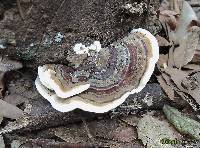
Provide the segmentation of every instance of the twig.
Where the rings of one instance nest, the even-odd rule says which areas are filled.
[[[28,10],[26,14],[29,15],[30,14],[33,7],[33,5],[31,5],[31,6]]]
[[[20,15],[23,20],[25,19],[24,14],[21,7],[20,0],[17,0],[17,4]]]

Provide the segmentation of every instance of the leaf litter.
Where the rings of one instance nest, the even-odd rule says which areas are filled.
[[[197,114],[200,109],[200,22],[191,6],[187,2],[182,0],[182,2],[176,3],[176,6],[170,7],[160,8],[160,20],[162,24],[163,28],[165,32],[165,36],[160,35],[157,38],[159,42],[160,52],[160,58],[157,64],[157,67],[160,72],[157,76],[158,82],[165,92],[170,100],[174,102],[179,95],[178,100],[182,99],[186,101],[192,108],[195,112],[193,113]],[[176,130],[182,134],[188,135],[192,138],[200,140],[200,124],[199,122],[188,117],[180,112],[176,109],[167,105],[163,106],[163,112],[170,123],[174,126]],[[177,11],[179,7],[181,11]],[[154,131],[151,132],[154,133]]]
[[[159,18],[166,32],[166,36],[157,35],[157,37],[161,51],[167,48],[170,50],[166,55],[162,53],[157,66],[160,71],[160,75],[157,76],[158,81],[170,99],[174,101],[177,95],[179,95],[191,105],[193,109],[198,110],[194,103],[200,104],[199,92],[200,92],[199,86],[200,86],[199,77],[200,57],[199,26],[200,28],[199,22],[193,12],[189,5],[185,2],[182,4],[178,3],[178,0],[170,0],[171,5],[170,8],[161,9]],[[143,144],[149,147],[175,147],[172,145],[161,145],[160,140],[167,137],[171,139],[180,138],[180,136],[166,120],[161,120],[152,116],[147,115],[141,119],[137,118],[132,124],[133,117],[121,120],[132,126],[138,125],[138,138],[142,140]],[[0,112],[0,124],[4,117],[13,119],[17,119],[23,115],[23,111],[15,106],[22,104],[27,100],[27,96],[21,95],[24,90],[17,90],[15,85],[7,88],[15,92],[5,96],[0,102],[0,108],[4,110]],[[198,139],[199,124],[197,122],[183,116],[175,109],[165,106],[163,110],[167,118],[176,128],[176,129],[182,133],[188,134]],[[1,73],[0,82],[0,91],[4,89],[4,82],[3,80],[5,72],[18,69],[22,67],[21,63],[11,60],[7,58],[1,58],[0,63],[0,69]],[[128,129],[120,128],[116,128],[116,140],[124,142],[132,142],[132,132],[129,127]],[[62,138],[66,135],[59,135],[59,132],[67,134],[67,129],[72,130],[65,127],[55,135]],[[5,147],[2,136],[0,136],[0,147]],[[102,135],[102,139],[108,138],[113,139],[112,134],[110,138],[106,132],[104,137]],[[80,136],[80,132],[73,132],[78,135],[76,137]],[[124,137],[124,132],[127,133],[128,137]],[[108,130],[100,130],[100,132],[106,131]],[[71,139],[67,142],[72,143]],[[183,6],[182,10],[178,9]],[[5,108],[1,108],[2,104]],[[65,138],[69,138],[68,134]],[[28,95],[30,96],[30,94],[27,90]],[[195,128],[196,132],[193,132]],[[107,127],[107,125],[102,127]]]
[[[165,31],[166,36],[158,36],[160,48],[160,53],[161,51],[159,62],[156,64],[161,74],[156,77],[158,81],[170,100],[174,100],[174,98],[178,95],[190,105],[195,111],[199,110],[200,100],[200,85],[199,81],[200,77],[199,78],[200,71],[199,73],[200,67],[200,51],[199,53],[200,45],[200,28],[199,21],[196,14],[190,5],[185,1],[171,1],[173,6],[170,7],[160,8],[160,12],[159,17]],[[168,53],[166,53],[166,49],[169,49]]]
[[[155,117],[148,115],[146,115],[139,121],[138,126],[138,130],[137,128],[138,134],[138,138],[142,140],[143,144],[148,148],[175,148],[176,146],[177,145],[167,144],[163,144],[161,141],[164,139],[181,139],[181,137],[179,133],[175,131],[171,125],[165,120],[161,120]]]
[[[15,96],[13,96],[9,98],[11,99],[6,99],[11,102],[5,102],[7,101],[5,100],[0,99],[0,124],[3,120],[3,117],[11,119],[16,119],[20,118],[23,114],[24,113],[23,110],[20,109],[16,106],[20,104],[18,100]],[[5,88],[5,74],[10,71],[19,69],[23,67],[21,63],[17,61],[9,59],[8,57],[1,57],[0,60],[0,95],[2,99],[4,96],[3,92]],[[3,138],[0,137],[0,147],[4,148],[3,147]],[[14,102],[16,103],[13,103]]]
[[[198,140],[200,140],[200,123],[195,120],[192,119],[187,117],[180,112],[176,109],[170,106],[166,105],[163,107],[163,111],[167,118],[174,126],[178,131],[184,134],[190,135],[192,137]]]

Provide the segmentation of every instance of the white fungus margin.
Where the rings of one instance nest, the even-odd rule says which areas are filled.
[[[103,103],[101,104],[87,100],[82,99],[82,98],[75,94],[78,94],[82,92],[83,92],[89,88],[89,84],[81,86],[77,89],[73,90],[73,92],[73,93],[67,91],[72,91],[72,90],[65,91],[66,94],[68,93],[70,97],[68,99],[67,94],[66,96],[62,94],[64,92],[60,91],[60,86],[53,81],[52,80],[52,75],[55,74],[51,71],[42,69],[40,66],[38,69],[38,75],[39,75],[35,81],[35,84],[38,91],[41,95],[51,103],[52,107],[61,112],[68,112],[78,108],[86,111],[98,113],[103,113],[115,108],[123,103],[129,95],[140,92],[145,86],[149,80],[154,70],[156,62],[158,61],[159,57],[159,48],[158,43],[155,37],[148,31],[144,29],[138,28],[140,29],[134,29],[133,28],[132,33],[137,32],[139,32],[143,34],[149,39],[151,48],[150,54],[147,54],[151,56],[152,57],[148,57],[148,61],[146,70],[143,76],[140,81],[138,87],[130,92],[125,93],[122,97],[111,102],[107,103]],[[80,44],[75,46],[78,50],[78,46],[81,47],[82,45]],[[99,49],[99,43],[95,43],[98,47]],[[56,93],[53,92],[48,89],[54,90]]]

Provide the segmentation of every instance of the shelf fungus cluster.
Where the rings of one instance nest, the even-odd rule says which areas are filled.
[[[49,64],[38,67],[38,76],[35,82],[37,90],[44,98],[48,100],[55,109],[62,112],[67,112],[78,108],[87,111],[99,113],[106,112],[122,104],[129,95],[139,92],[143,89],[153,73],[154,68],[159,56],[159,49],[157,41],[154,36],[144,29],[133,29],[129,35],[115,42],[108,47],[102,49],[100,42],[96,41],[91,45],[87,46],[78,43],[69,51],[67,59],[70,63],[68,66],[62,65]]]

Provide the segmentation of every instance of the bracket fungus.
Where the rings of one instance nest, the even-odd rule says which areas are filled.
[[[73,49],[69,53],[67,60],[70,62],[71,66],[49,64],[38,67],[38,76],[35,82],[37,90],[44,98],[48,100],[55,109],[62,112],[67,112],[78,108],[86,111],[100,113],[106,112],[122,104],[129,95],[139,92],[143,89],[153,73],[155,65],[159,57],[159,47],[156,39],[149,31],[142,29],[133,29],[129,35],[115,42],[108,47],[102,49],[99,42],[95,41],[93,45],[87,46],[80,44],[75,45]],[[84,52],[78,51],[83,50]]]

